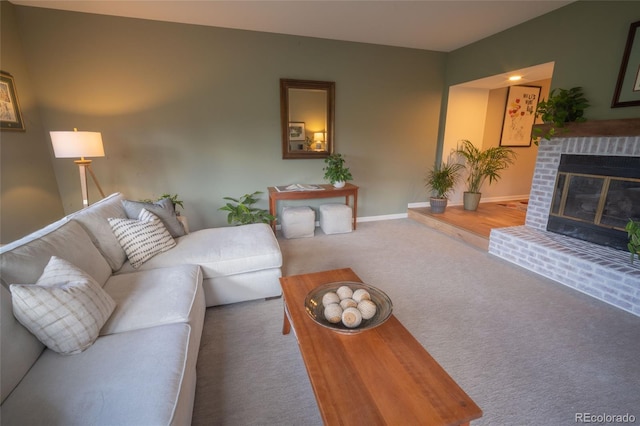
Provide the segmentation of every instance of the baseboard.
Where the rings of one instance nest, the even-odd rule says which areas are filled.
[[[482,197],[480,203],[484,203],[501,202],[528,199],[530,194],[525,195],[513,195],[509,196],[487,197],[489,198]],[[407,208],[417,208],[428,207],[430,206],[428,201],[424,202],[409,203]],[[462,201],[458,202],[449,202],[448,205],[451,206],[458,206],[463,205]]]

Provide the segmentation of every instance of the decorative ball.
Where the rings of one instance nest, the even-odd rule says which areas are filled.
[[[335,292],[328,292],[323,295],[322,299],[322,303],[324,307],[326,307],[331,304],[336,304],[340,302],[340,298],[338,296]]]
[[[351,288],[347,286],[342,286],[338,288],[336,292],[340,299],[341,300],[345,299],[352,298],[353,292]]]
[[[367,290],[363,289],[358,289],[353,292],[353,296],[352,297],[356,302],[360,302],[363,300],[371,300],[370,294],[369,294]]]
[[[356,328],[361,324],[362,320],[362,315],[358,308],[350,307],[345,309],[342,313],[342,321],[345,326],[349,328]]]
[[[354,300],[350,298],[345,298],[340,301],[340,307],[341,305],[342,309],[345,309],[349,307],[357,307],[358,303]]]
[[[376,304],[370,300],[362,300],[362,301],[358,303],[357,308],[361,313],[362,314],[362,318],[366,320],[370,319],[376,314],[377,308]]]
[[[341,322],[343,310],[338,303],[333,303],[326,306],[324,310],[324,315],[327,320],[331,323],[337,323]]]

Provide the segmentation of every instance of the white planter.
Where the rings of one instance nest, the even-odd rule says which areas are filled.
[[[346,182],[344,181],[340,181],[333,183],[333,186],[336,188],[341,188],[345,186]]]

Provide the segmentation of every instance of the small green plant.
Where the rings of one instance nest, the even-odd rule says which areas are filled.
[[[490,184],[500,179],[500,172],[506,169],[514,162],[516,155],[514,151],[508,148],[501,146],[492,147],[485,150],[481,150],[474,145],[468,140],[462,140],[460,146],[453,152],[465,159],[464,168],[468,171],[467,182],[467,192],[476,193],[481,193],[480,189],[488,177]]]
[[[220,210],[229,212],[227,218],[228,224],[242,225],[254,223],[269,223],[276,218],[266,210],[254,207],[252,206],[260,199],[257,197],[263,193],[261,191],[257,191],[251,194],[246,194],[238,199],[230,197],[223,197],[223,199],[230,201],[224,206],[218,209]]]
[[[328,180],[332,184],[339,182],[345,182],[349,180],[353,180],[353,178],[349,168],[345,167],[345,160],[340,153],[336,153],[330,155],[324,159],[326,165],[323,169],[325,172],[324,179]]]
[[[636,221],[630,219],[628,223],[626,224],[625,229],[627,231],[629,239],[628,249],[631,254],[631,262],[634,263],[634,256],[637,256],[640,260],[640,222]]]
[[[456,184],[460,176],[460,171],[465,167],[459,163],[452,163],[448,161],[443,163],[439,166],[434,166],[428,173],[425,182],[426,187],[432,190],[434,194],[434,198],[447,198],[450,192]]]
[[[543,100],[537,104],[536,115],[546,124],[551,125],[546,132],[542,129],[534,126],[533,137],[537,138],[540,137],[550,140],[556,133],[558,128],[563,128],[565,123],[574,122],[582,122],[586,121],[584,114],[585,109],[590,106],[588,100],[585,98],[581,87],[576,87],[569,89],[552,89],[547,100]],[[537,139],[534,143],[538,144]]]

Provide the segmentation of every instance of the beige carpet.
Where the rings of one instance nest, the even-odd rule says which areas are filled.
[[[484,416],[471,425],[575,425],[576,413],[607,414],[633,414],[640,425],[640,318],[510,264],[407,219],[360,223],[355,233],[325,236],[319,229],[313,238],[280,241],[285,261],[284,273],[288,275],[346,267],[351,267],[365,282],[383,289],[393,300],[395,314],[424,346],[484,411]],[[193,425],[322,425],[294,335],[281,336],[282,301],[277,299],[242,303],[208,309],[198,364],[198,378]]]

